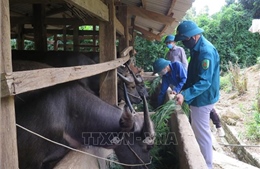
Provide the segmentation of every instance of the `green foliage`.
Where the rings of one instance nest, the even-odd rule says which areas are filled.
[[[190,109],[188,104],[184,102],[182,105],[182,109],[187,116],[188,118],[190,114]]]
[[[151,82],[147,85],[149,89],[149,91],[148,92],[150,96],[154,93],[155,93],[157,88],[159,85],[161,80],[161,76],[156,77],[153,81],[149,81]]]
[[[13,49],[17,49],[16,43],[16,39],[11,39],[11,47],[12,51]]]
[[[240,2],[241,4],[242,5],[244,9],[246,9],[250,11],[252,11],[253,15],[254,18],[258,18],[259,20],[260,16],[260,0],[239,0],[239,4]]]
[[[154,122],[154,126],[156,129],[156,134],[157,132],[161,133],[165,132],[169,132],[168,124],[167,121],[170,117],[170,116],[174,111],[176,105],[174,101],[173,100],[169,100],[169,101],[159,107],[155,110],[156,113],[151,116],[152,121]]]
[[[229,73],[225,75],[220,77],[220,89],[226,92],[227,93],[229,93],[232,89],[232,85],[230,79],[230,73]]]
[[[153,149],[151,150],[151,154],[153,158],[153,168],[160,169],[172,169],[177,168],[178,164],[178,159],[176,151],[173,146],[174,145],[169,145],[155,144]],[[170,100],[164,104],[156,109],[155,111],[156,113],[151,116],[151,118],[154,123],[155,130],[157,134],[164,134],[169,133],[170,130],[168,126],[168,118],[169,120],[172,113],[173,113],[176,105],[174,100]],[[161,143],[162,141],[160,137],[156,137],[155,143]]]
[[[143,37],[136,36],[135,43],[135,50],[137,51],[136,60],[136,64],[138,67],[142,67],[144,70],[145,71],[149,71],[147,72],[153,71],[152,64],[153,66],[153,63],[156,59],[161,57],[164,58],[166,54],[167,50],[164,43],[163,42],[155,41],[149,41],[142,38]]]
[[[258,110],[259,111],[255,111],[253,115],[253,118],[249,120],[246,124],[246,132],[247,130],[246,134],[247,138],[251,140],[260,140],[260,111]]]
[[[93,26],[91,25],[83,25],[85,26],[81,26],[80,25],[79,30],[94,30]]]
[[[240,70],[239,65],[235,64],[233,64],[230,62],[229,61],[229,65],[228,69],[230,73],[230,81],[232,85],[232,90],[237,90],[239,95],[244,94],[247,90],[247,81],[248,81],[245,73],[241,73]]]
[[[244,9],[241,4],[232,2],[228,2],[229,5],[224,7],[220,12],[215,14],[211,16],[204,14],[197,15],[191,19],[195,21],[198,25],[200,27],[204,29],[203,35],[216,47],[219,53],[221,60],[221,68],[223,71],[227,71],[228,62],[230,61],[233,63],[238,63],[241,68],[242,68],[254,65],[257,61],[257,57],[259,57],[260,49],[260,45],[259,41],[260,39],[258,34],[254,34],[248,31],[249,27],[251,26],[252,16],[252,11]]]
[[[163,145],[162,147],[161,145],[159,149],[157,149],[156,153],[153,153],[153,152],[155,149],[154,147],[152,150],[153,161],[152,166],[151,168],[158,169],[178,169],[180,168],[179,163],[179,157],[177,152],[176,154],[176,150],[174,146],[170,145]]]
[[[34,46],[34,42],[33,41],[25,40],[24,41],[24,50],[34,50],[35,49]]]

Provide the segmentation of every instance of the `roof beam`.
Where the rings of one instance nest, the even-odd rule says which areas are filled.
[[[63,12],[68,11],[68,9],[63,6],[62,7],[53,9],[46,11],[46,16],[50,16]]]
[[[103,21],[109,21],[109,19],[108,6],[104,4],[101,0],[83,0],[64,0],[64,1],[69,3],[73,5],[82,10],[86,11],[90,14],[94,16]]]
[[[146,10],[142,8],[135,7],[129,6],[128,9],[129,10],[129,14],[130,14],[141,17],[147,19],[156,21],[160,23],[166,24],[170,24],[175,21],[175,18],[169,17],[171,16],[166,16],[161,14]]]
[[[149,40],[154,39],[158,41],[161,41],[161,37],[155,34],[153,34],[153,33],[142,28],[135,25],[135,30],[141,32],[144,36],[148,38]]]
[[[97,31],[79,30],[79,35],[99,35],[99,32]],[[54,29],[56,30],[52,29],[47,30],[49,29],[46,30],[48,34],[63,34],[63,30],[62,29],[60,30]],[[32,29],[24,29],[24,33],[28,34],[33,33],[34,30]],[[69,35],[73,35],[73,30],[66,30],[66,34]]]
[[[10,2],[10,4],[17,3],[25,3],[38,4],[36,3],[40,4],[38,3],[43,4],[58,3],[64,3],[64,0],[9,0]]]
[[[80,25],[93,24],[97,24],[100,22],[96,19],[90,18],[86,19],[87,21],[87,23],[79,19],[75,18],[45,18],[44,20],[44,24],[51,25],[73,25],[75,24]],[[17,24],[32,24],[33,18],[34,17],[11,17],[11,23],[12,25]]]

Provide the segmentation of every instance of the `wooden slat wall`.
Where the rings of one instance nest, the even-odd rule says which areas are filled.
[[[0,124],[0,167],[2,169],[18,169],[18,156],[17,145],[16,130],[15,119],[14,100],[13,96],[8,96],[10,97],[1,98]],[[0,37],[1,41],[0,48],[0,57],[1,73],[8,74],[12,73],[11,55],[10,36],[10,27],[9,4],[9,0],[1,0],[0,3]]]

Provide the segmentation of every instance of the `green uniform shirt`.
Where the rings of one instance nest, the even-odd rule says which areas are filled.
[[[217,51],[215,47],[207,40],[201,35],[201,37],[198,41],[194,48],[190,51],[191,55],[191,59],[188,67],[187,80],[185,86],[182,88],[184,89],[182,93],[184,97],[185,102],[186,102],[190,105],[198,107],[204,106],[216,103],[219,99],[220,79],[220,59]]]

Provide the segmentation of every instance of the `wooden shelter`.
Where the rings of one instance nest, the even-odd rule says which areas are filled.
[[[163,35],[173,33],[176,27],[192,4],[193,0],[91,0],[1,0],[0,5],[1,23],[0,30],[1,42],[0,46],[1,54],[1,99],[0,128],[1,132],[0,141],[0,168],[7,168],[14,169],[18,168],[18,162],[15,119],[14,100],[14,95],[21,93],[46,87],[102,73],[101,76],[105,84],[100,92],[100,97],[110,103],[113,104],[117,103],[116,74],[116,68],[126,62],[129,58],[129,52],[133,49],[135,36],[141,36],[150,40],[160,40]],[[95,65],[60,68],[52,68],[37,70],[13,72],[10,41],[11,39],[15,39],[17,44],[16,48],[20,50],[24,50],[24,43],[29,40],[34,42],[34,49],[37,51],[47,51],[47,46],[52,44],[53,50],[76,51],[99,51],[99,57],[100,63]],[[79,29],[79,27],[86,25],[90,26],[92,30]],[[125,57],[116,58],[117,51],[121,52],[120,55]],[[52,41],[48,40],[52,37]]]

